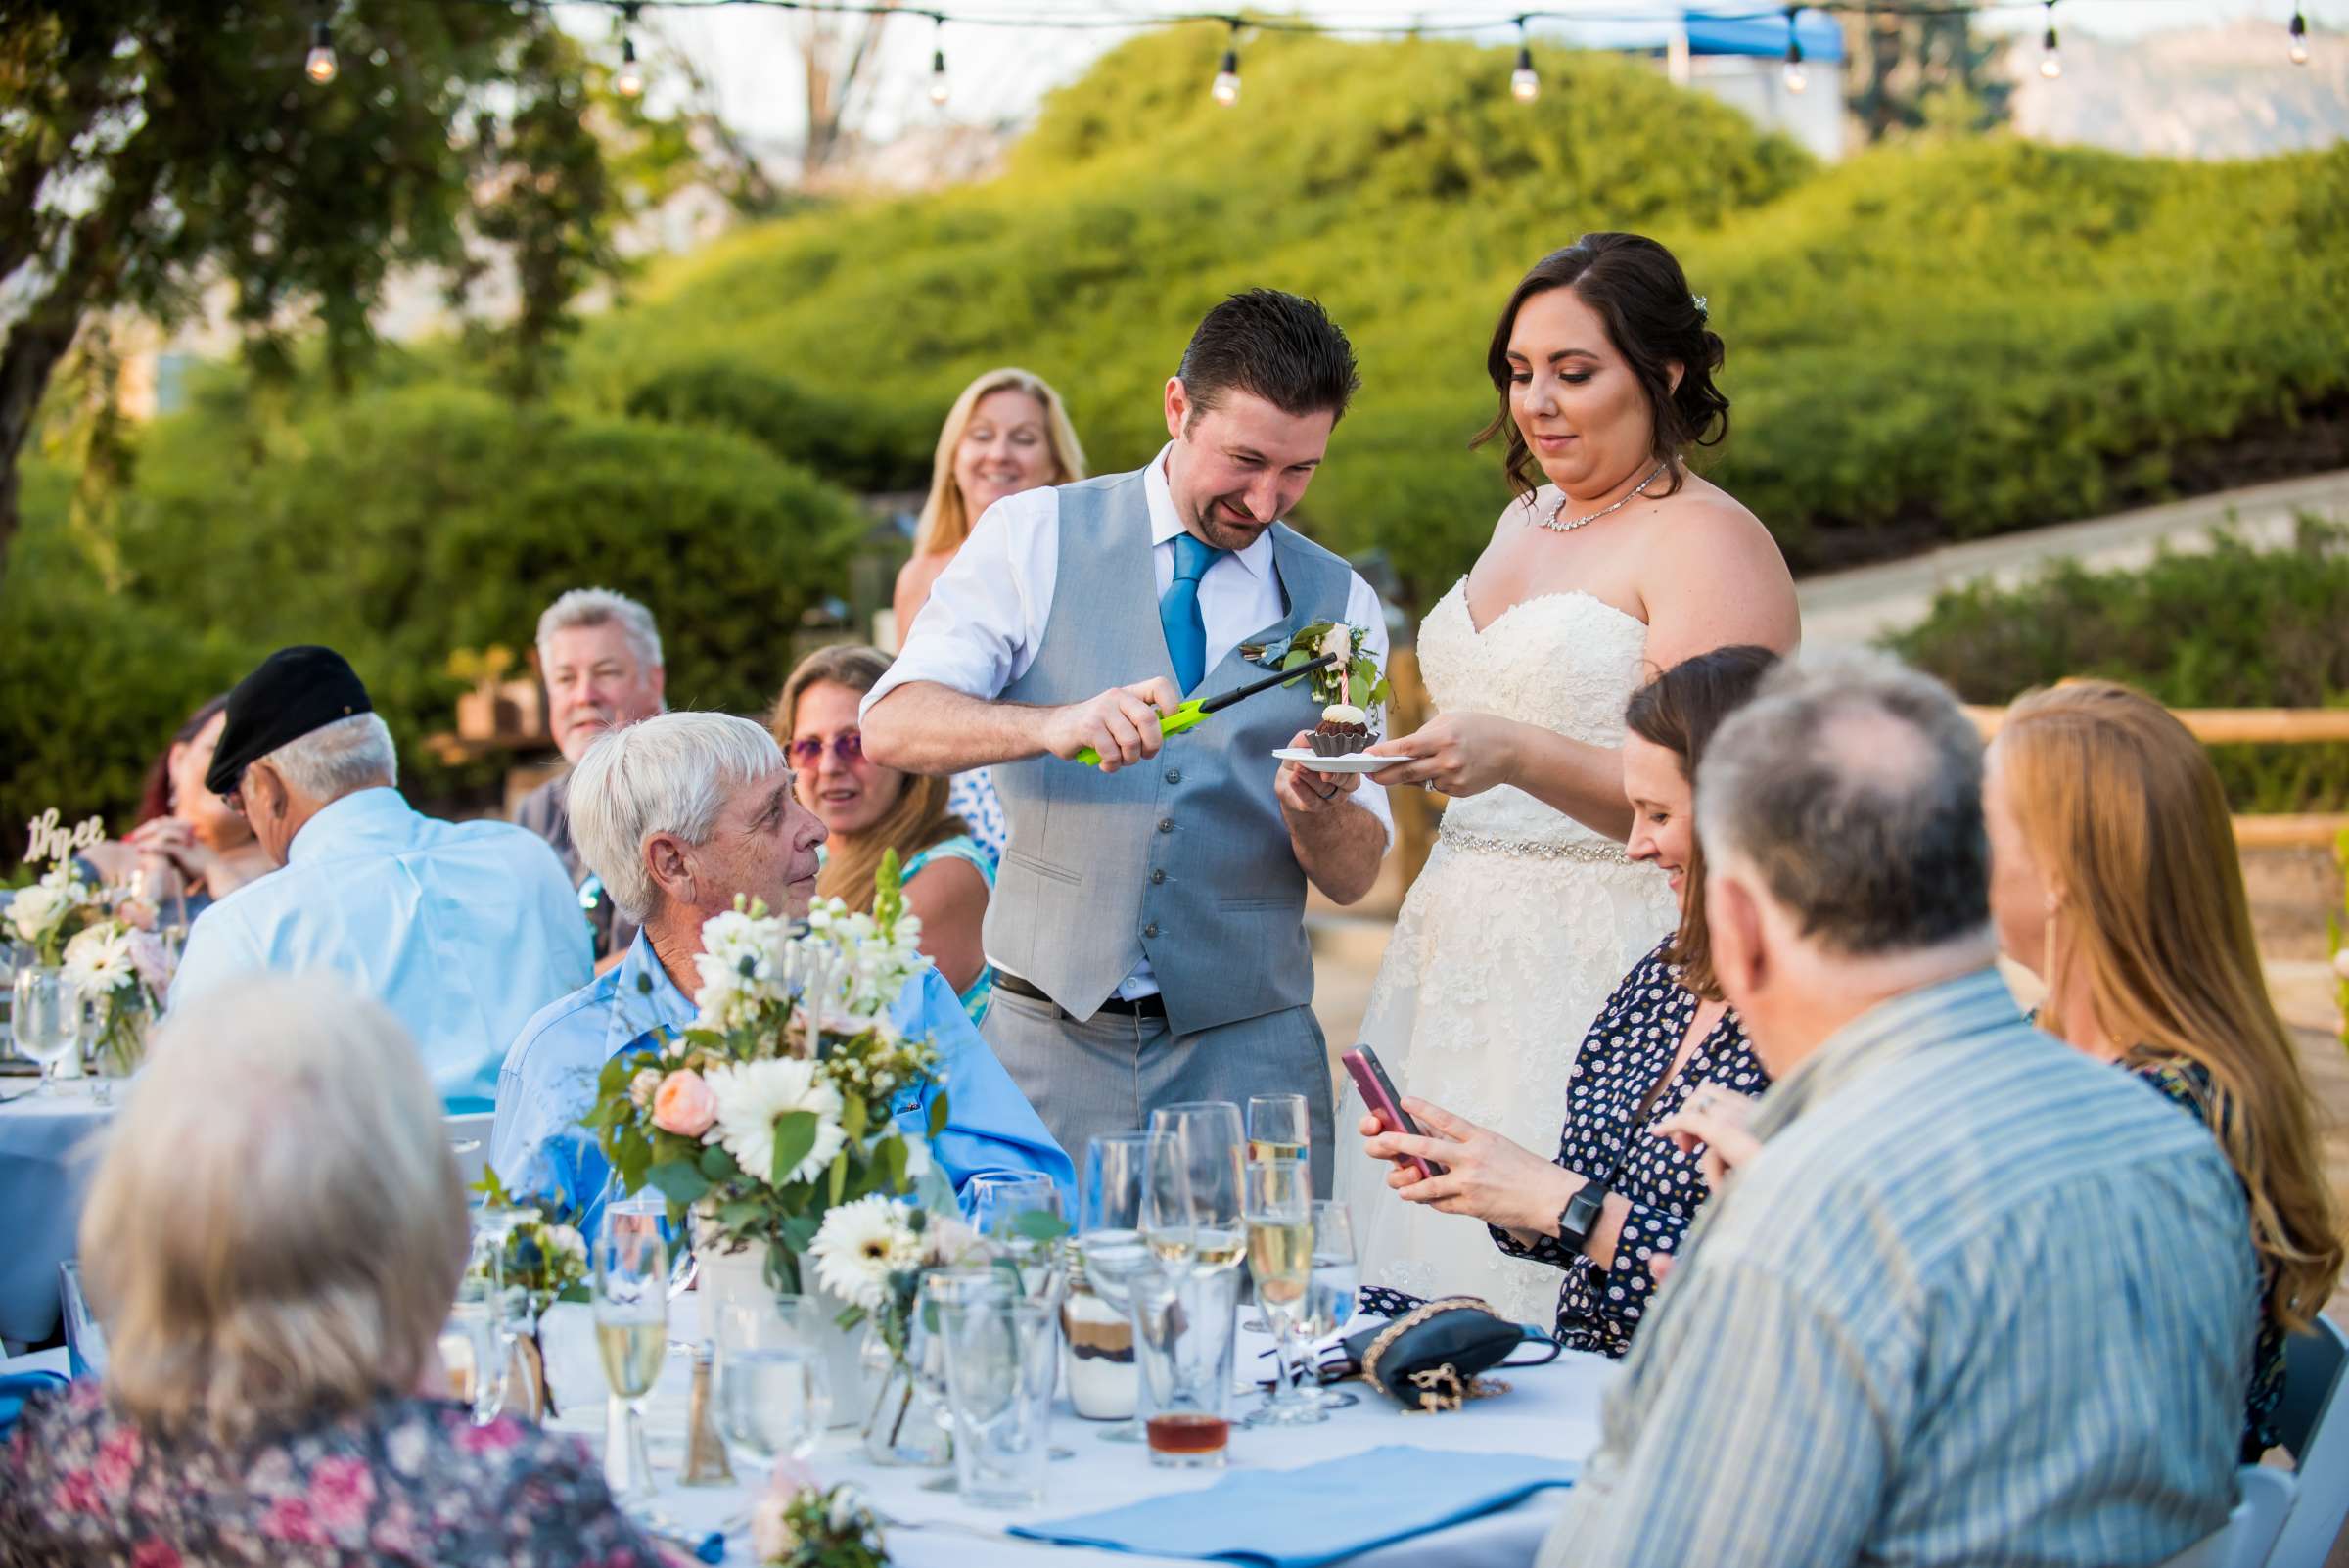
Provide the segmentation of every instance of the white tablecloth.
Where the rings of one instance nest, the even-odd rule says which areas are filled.
[[[864,1461],[853,1429],[835,1429],[810,1462],[823,1482],[855,1482],[890,1521],[889,1549],[900,1568],[1149,1568],[1175,1560],[1057,1546],[1005,1536],[1005,1525],[1051,1520],[1213,1485],[1220,1472],[1164,1470],[1150,1464],[1143,1447],[1102,1442],[1103,1425],[1074,1417],[1063,1401],[1057,1407],[1051,1441],[1075,1454],[1051,1464],[1044,1506],[1018,1514],[973,1508],[955,1495],[925,1490],[941,1471],[881,1468]],[[1281,1469],[1321,1462],[1388,1444],[1582,1459],[1597,1447],[1600,1395],[1620,1368],[1602,1357],[1569,1353],[1551,1364],[1497,1372],[1512,1390],[1455,1412],[1410,1416],[1359,1383],[1343,1385],[1362,1395],[1359,1403],[1312,1427],[1233,1430],[1229,1465]],[[1526,1568],[1567,1495],[1554,1489],[1534,1496],[1510,1509],[1350,1558],[1354,1568]],[[689,1490],[675,1485],[690,1374],[688,1355],[676,1346],[651,1402],[648,1423],[665,1514],[696,1533],[726,1525],[746,1513],[751,1495],[744,1487]],[[547,1358],[558,1392],[585,1388],[559,1423],[601,1445],[600,1377],[583,1322],[553,1330]],[[727,1536],[728,1564],[749,1563],[747,1533],[735,1528]],[[1243,1365],[1267,1341],[1243,1333],[1240,1351]],[[1255,1407],[1255,1396],[1235,1397],[1235,1415]],[[691,1317],[677,1317],[680,1332],[690,1332]]]
[[[113,1107],[95,1104],[86,1085],[69,1084],[64,1094],[27,1094],[28,1079],[0,1078],[0,1092],[23,1095],[0,1104],[0,1338],[23,1344],[40,1342],[56,1332],[59,1324],[58,1265],[75,1255],[74,1239],[88,1169],[73,1156],[79,1145],[113,1114]]]

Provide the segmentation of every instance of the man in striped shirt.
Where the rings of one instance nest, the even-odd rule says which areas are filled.
[[[1711,742],[1696,791],[1716,969],[1774,1082],[1742,1131],[1719,1111],[1687,1119],[1730,1170],[1698,1222],[1605,1407],[1602,1443],[1541,1555],[1548,1565],[2080,1564],[2157,1564],[2226,1522],[2259,1294],[2242,1193],[2203,1128],[2136,1082],[2029,1029],[1992,965],[1978,739],[1946,689],[1883,660],[1787,668]]]

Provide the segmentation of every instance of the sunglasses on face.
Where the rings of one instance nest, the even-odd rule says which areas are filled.
[[[811,770],[817,765],[828,744],[817,737],[806,737],[792,741],[786,751],[795,767]],[[848,730],[833,738],[828,747],[843,766],[863,761],[860,731]]]

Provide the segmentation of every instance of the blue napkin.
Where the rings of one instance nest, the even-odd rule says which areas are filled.
[[[20,1416],[26,1398],[35,1393],[64,1386],[68,1379],[43,1369],[0,1375],[0,1437],[5,1437],[12,1431]]]
[[[1273,1568],[1311,1568],[1503,1508],[1542,1489],[1572,1485],[1579,1463],[1518,1454],[1434,1451],[1406,1446],[1390,1446],[1290,1471],[1233,1471],[1204,1490],[1164,1496],[1113,1510],[1008,1528],[1011,1536],[1150,1555],[1218,1559]]]

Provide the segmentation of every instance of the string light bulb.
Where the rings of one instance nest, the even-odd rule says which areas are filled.
[[[2297,5],[2289,24],[2289,57],[2292,63],[2299,66],[2306,66],[2311,58],[2307,38],[2308,30],[2304,11]]]
[[[933,13],[933,21],[937,30],[928,90],[929,98],[934,107],[943,109],[948,101],[950,92],[946,64],[943,49],[943,30],[944,20],[943,14]]]
[[[1526,17],[1520,16],[1517,20],[1520,41],[1515,66],[1510,77],[1510,89],[1513,96],[1520,103],[1532,103],[1538,98],[1540,90],[1540,78],[1534,68],[1529,42],[1526,36]]]
[[[1800,96],[1807,88],[1807,75],[1804,65],[1804,53],[1799,40],[1798,22],[1801,6],[1788,6],[1786,12],[1789,35],[1783,69],[1783,81],[1786,92]]]
[[[328,23],[322,17],[312,24],[310,47],[305,58],[304,73],[313,83],[322,86],[332,83],[339,73],[339,60],[333,45]]]
[[[623,27],[621,65],[612,81],[613,90],[622,97],[632,99],[642,96],[645,86],[645,76],[638,59],[632,33],[639,15],[638,5],[631,0],[623,9]]]
[[[1227,108],[1234,106],[1240,97],[1241,87],[1237,42],[1241,23],[1236,17],[1229,20],[1230,39],[1221,61],[1220,69],[1211,86],[1211,96],[1218,105]]]
[[[2058,51],[2057,32],[2052,21],[2052,13],[2055,0],[2047,0],[2048,23],[2044,37],[2043,55],[2038,68],[2042,77],[2050,81],[2058,79],[2063,71]]]

